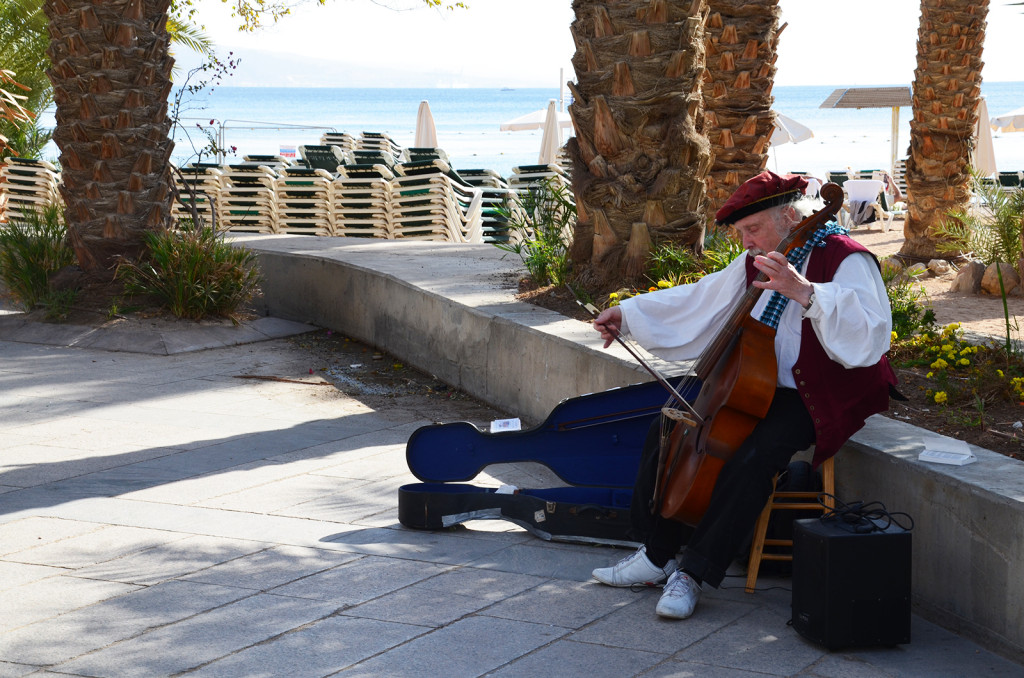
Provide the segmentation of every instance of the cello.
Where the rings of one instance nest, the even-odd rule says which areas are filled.
[[[692,403],[671,396],[663,410],[661,447],[651,511],[659,510],[662,516],[693,526],[697,525],[707,509],[720,470],[767,413],[775,392],[778,372],[774,347],[775,329],[752,317],[750,313],[764,290],[751,284],[733,308],[726,322],[694,364],[693,375],[701,380],[700,390]],[[843,202],[843,191],[838,185],[829,183],[822,187],[820,194],[825,203],[824,207],[801,221],[780,243],[776,251],[785,254],[804,245],[813,233],[837,213]],[[769,278],[760,272],[755,280],[764,282]]]

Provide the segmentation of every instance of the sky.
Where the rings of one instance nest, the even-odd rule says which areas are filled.
[[[569,0],[466,0],[469,9],[446,10],[426,8],[420,0],[326,0],[326,7],[304,0],[277,24],[251,34],[240,33],[227,5],[218,0],[198,0],[199,19],[223,56],[231,50],[242,62],[226,86],[414,87],[558,87],[560,81],[575,80],[570,60],[575,50],[569,29],[574,17]],[[783,22],[788,24],[780,38],[776,85],[824,85],[851,86],[911,84],[913,77],[920,3],[915,0],[779,0]],[[991,1],[985,45],[983,78],[987,81],[1023,81],[1017,44],[1024,33],[1024,7],[1008,7],[1009,0]],[[174,50],[180,66],[185,69],[198,62],[185,49]]]

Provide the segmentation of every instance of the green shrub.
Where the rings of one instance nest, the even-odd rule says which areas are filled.
[[[896,337],[908,339],[933,329],[935,322],[934,312],[928,307],[927,298],[924,287],[897,269],[883,266],[882,274],[890,304],[892,316],[892,327]]]
[[[118,268],[118,277],[124,282],[126,294],[150,296],[178,318],[199,319],[208,316],[231,316],[258,292],[260,277],[256,267],[256,254],[247,248],[234,247],[212,228],[202,226],[145,234],[146,252],[139,261],[123,262]]]
[[[571,190],[564,183],[552,178],[531,184],[528,190],[518,193],[496,212],[509,223],[511,234],[509,243],[494,243],[497,248],[519,255],[532,281],[539,286],[564,284],[568,282],[571,268],[569,250],[577,217],[577,213]]]
[[[46,206],[41,212],[31,214],[25,218],[15,219],[0,227],[0,277],[19,305],[26,311],[31,310],[48,298],[49,293],[48,280],[51,274],[75,262],[74,253],[66,242],[66,229],[61,208],[57,206]]]

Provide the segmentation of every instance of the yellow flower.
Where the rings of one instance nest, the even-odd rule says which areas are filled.
[[[1002,370],[997,369],[996,371],[999,377],[1001,378],[1005,378],[1005,376]]]
[[[962,366],[968,366],[970,365],[970,361],[966,358],[962,358],[956,363]]]
[[[946,329],[953,331],[960,329],[961,325],[959,322],[954,322],[956,323],[951,323],[946,326]]]
[[[959,352],[961,356],[970,354],[976,352],[971,348],[973,347],[966,347]]]
[[[941,391],[934,394],[934,401],[937,403],[943,403],[947,401],[947,395],[945,391]]]
[[[652,286],[648,288],[648,291],[652,292],[657,290],[658,288],[654,286]]]
[[[891,334],[891,341],[895,342],[898,338],[898,335],[896,331],[892,331]]]
[[[929,366],[932,368],[935,369],[943,369],[949,366],[947,362],[941,358],[939,358]]]
[[[613,299],[618,299],[619,297],[618,293],[614,292],[609,294],[609,299],[615,300]]]
[[[932,378],[934,374],[933,372],[929,372],[926,374],[926,378]]]
[[[665,289],[673,287],[673,285],[671,282],[664,280],[660,280],[657,285],[659,289]]]
[[[942,345],[941,350],[945,352],[949,352],[953,350],[953,346],[950,344],[946,344]]]

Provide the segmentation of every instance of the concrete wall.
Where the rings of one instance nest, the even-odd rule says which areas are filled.
[[[273,315],[329,327],[377,347],[489,403],[532,422],[539,422],[564,398],[649,379],[621,349],[601,350],[599,339],[586,324],[514,300],[515,265],[492,247],[403,243],[339,244],[337,239],[264,237],[243,239],[260,254],[266,309]],[[837,495],[845,501],[877,501],[913,517],[913,598],[920,613],[1020,662],[1024,657],[1024,467],[1024,463],[975,447],[979,462],[965,467],[947,467],[918,461],[924,430],[877,416],[846,445],[837,459]]]

